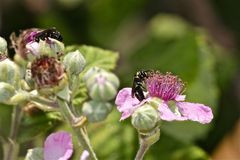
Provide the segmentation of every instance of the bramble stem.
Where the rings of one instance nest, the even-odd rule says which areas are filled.
[[[141,140],[139,149],[135,158],[135,160],[142,160],[144,156],[148,149],[149,149],[150,145],[148,144],[143,140]]]
[[[71,126],[73,130],[77,137],[79,143],[83,148],[83,149],[88,151],[90,155],[90,159],[97,160],[97,158],[95,152],[94,152],[89,140],[88,136],[87,135],[82,127],[80,128],[74,127],[74,123],[75,124],[77,119],[73,114],[69,107],[68,103],[62,99],[61,98],[57,98],[57,101],[61,111],[65,118]]]
[[[143,160],[143,158],[146,152],[147,152],[151,145],[152,145],[158,141],[160,137],[160,129],[158,125],[156,128],[151,131],[147,133],[143,133],[139,132],[139,141],[140,145],[139,149],[135,158],[135,160]]]
[[[49,107],[41,108],[41,109],[46,111],[47,110],[54,110],[58,109],[59,106],[58,105],[56,102],[49,100],[43,97],[37,96],[31,96],[30,99],[31,100],[40,104],[43,104]]]
[[[12,160],[17,159],[19,149],[19,145],[16,141],[17,134],[21,119],[22,115],[22,111],[20,107],[21,106],[14,106],[13,109],[11,121],[11,125],[9,137],[8,142],[7,142],[3,145],[4,153],[4,160]]]

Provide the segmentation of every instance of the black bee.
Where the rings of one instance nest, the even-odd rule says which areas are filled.
[[[41,38],[41,40],[47,40],[48,38],[52,38],[62,42],[63,41],[63,37],[61,35],[59,31],[58,31],[54,28],[50,28],[45,30],[44,30],[40,32],[35,35],[34,41],[39,42]]]
[[[147,71],[142,70],[140,71],[138,71],[135,75],[133,81],[132,90],[132,94],[131,92],[132,97],[135,97],[140,101],[144,100],[145,98],[143,91],[145,89],[144,85],[145,81],[145,79],[149,77],[149,74],[152,72],[149,70],[145,70]]]

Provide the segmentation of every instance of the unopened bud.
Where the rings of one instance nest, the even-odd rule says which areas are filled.
[[[154,108],[148,104],[144,104],[144,105],[140,107],[133,113],[131,121],[133,126],[139,131],[142,132],[149,132],[153,130],[159,124],[160,120],[160,116],[158,111]]]
[[[7,58],[5,60],[1,61],[0,62],[0,82],[5,82],[11,84],[15,87],[18,87],[20,79],[20,71],[18,67],[14,62]]]
[[[87,117],[90,122],[98,122],[104,120],[108,115],[111,111],[112,109],[112,105],[110,103],[104,102],[92,101],[88,101],[90,102],[85,102],[83,105],[82,111],[84,116],[85,115]]]
[[[79,50],[74,51],[76,52],[71,52],[69,53],[64,57],[63,62],[67,72],[68,73],[71,75],[73,74],[77,75],[81,73],[84,68],[84,67],[86,63],[86,61],[83,56],[79,51]]]
[[[9,99],[15,94],[15,88],[11,85],[7,83],[3,82],[0,82],[0,102],[3,103],[1,102],[6,103],[8,103]]]
[[[114,76],[114,74],[101,69],[97,72],[93,71],[95,69],[91,69],[85,74],[87,75],[84,79],[86,83],[87,89],[88,87],[90,97],[95,100],[102,101],[107,101],[112,99],[116,96],[118,87],[119,87],[119,80],[115,74]]]

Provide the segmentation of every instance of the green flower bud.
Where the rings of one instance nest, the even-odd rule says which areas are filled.
[[[1,37],[0,38],[0,54],[7,54],[7,43],[5,39]]]
[[[0,61],[0,82],[5,82],[10,84],[14,86],[14,87],[18,87],[20,80],[20,71],[18,67],[14,62],[7,58],[8,59],[6,59],[2,61]]]
[[[104,120],[108,115],[111,111],[112,110],[112,106],[111,104],[106,102],[101,102],[95,101],[91,100],[93,101],[86,102],[83,104],[83,108],[82,109],[83,115],[85,115],[91,123],[92,122],[98,122]]]
[[[66,69],[67,73],[71,74],[70,75],[74,74],[77,75],[81,73],[84,68],[84,67],[86,63],[86,61],[83,56],[79,51],[79,50],[74,51],[76,52],[71,52],[66,55],[63,60],[63,63]]]
[[[8,103],[8,100],[15,94],[15,90],[13,86],[9,84],[4,82],[0,82],[0,102],[3,103]]]
[[[132,118],[131,121],[133,126],[140,132],[149,132],[153,130],[159,124],[160,120],[159,112],[154,108],[148,104],[145,104],[139,108],[132,114]]]
[[[88,81],[92,76],[98,73],[105,72],[106,72],[106,71],[100,68],[96,67],[93,67],[91,68],[85,73],[83,79],[85,80],[83,81]]]
[[[114,74],[101,69],[99,70],[97,70],[93,68],[88,71],[84,77],[85,82],[89,92],[90,97],[95,100],[102,101],[107,101],[112,99],[116,96],[118,87],[119,87],[119,80],[115,74],[114,76]]]

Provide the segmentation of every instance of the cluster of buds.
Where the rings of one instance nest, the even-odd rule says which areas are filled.
[[[72,128],[78,127],[82,128],[86,121],[93,122],[101,121],[105,119],[112,109],[111,100],[116,96],[119,85],[119,81],[116,75],[106,70],[95,67],[88,69],[92,65],[86,61],[81,52],[77,50],[65,54],[64,44],[62,42],[63,39],[60,33],[54,28],[44,29],[32,28],[20,32],[18,37],[14,32],[11,36],[11,42],[16,54],[14,56],[14,61],[7,57],[7,43],[4,39],[0,37],[0,103],[23,106],[22,110],[28,112],[29,106],[47,111],[60,111],[62,115],[68,122]],[[77,114],[73,101],[76,97],[82,86],[88,91],[88,101],[84,102],[81,107],[82,111],[81,115]],[[51,150],[52,144],[50,143],[45,143],[45,148],[51,148],[46,150],[46,155],[44,154],[46,160],[58,159],[59,155],[53,155]],[[65,155],[64,152],[61,152],[63,159],[68,159],[70,158],[73,146],[69,144],[69,153]],[[63,149],[59,142],[59,146],[55,146],[52,148],[58,151]],[[79,143],[88,143],[85,137],[84,140],[79,140]],[[78,135],[84,134],[77,131],[73,131]],[[89,156],[95,157],[92,151]],[[86,148],[90,151],[89,144]],[[64,132],[60,136],[66,135]],[[66,140],[69,141],[69,135]]]
[[[21,73],[20,75],[20,70],[16,64],[8,58],[7,53],[7,44],[6,40],[1,37],[0,38],[0,74],[1,72],[0,81],[0,102],[3,103],[10,104],[11,102],[11,98],[16,94],[16,90],[20,88],[19,87],[20,83],[19,84]]]
[[[97,67],[89,68],[91,69],[85,68],[87,62],[82,54],[78,50],[64,54],[64,45],[62,42],[63,39],[61,35],[55,28],[45,29],[32,28],[20,32],[18,37],[14,32],[11,36],[12,47],[14,48],[16,53],[14,58],[15,62],[7,58],[6,54],[7,52],[7,45],[5,39],[0,39],[0,52],[1,50],[0,59],[0,72],[2,73],[0,79],[0,94],[1,92],[0,102],[9,103],[9,99],[16,104],[16,103],[30,100],[32,96],[40,95],[47,99],[54,100],[56,96],[68,101],[74,98],[75,94],[74,92],[78,89],[81,82],[87,88],[90,99],[82,105],[82,113],[87,117],[90,122],[97,122],[105,119],[112,109],[112,105],[108,102],[116,96],[119,85],[119,80],[113,73]]]
[[[88,90],[89,95],[92,100],[89,101],[84,103],[82,108],[83,114],[87,116],[90,122],[97,122],[105,119],[112,109],[112,106],[108,101],[112,100],[116,95],[117,94],[117,90],[119,86],[119,80],[116,75],[105,70],[97,67],[92,67],[94,68],[90,68],[85,74],[84,77],[84,81]]]

